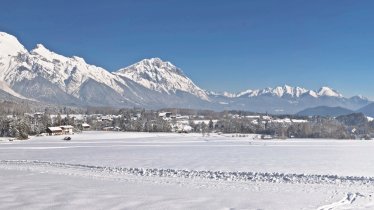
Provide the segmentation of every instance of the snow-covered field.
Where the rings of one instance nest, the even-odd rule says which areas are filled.
[[[62,141],[63,136],[43,137],[35,137],[28,141],[0,141],[0,209],[7,209],[374,209],[374,154],[374,141],[319,140],[313,139],[274,140],[270,141],[253,140],[253,136],[245,137],[232,137],[232,135],[212,135],[204,138],[199,134],[96,132],[86,132],[82,134],[73,135],[71,141]]]

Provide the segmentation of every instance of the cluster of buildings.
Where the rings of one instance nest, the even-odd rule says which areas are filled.
[[[173,114],[171,113],[173,112],[161,112],[157,115],[167,121],[174,120],[172,119],[179,120],[189,120],[190,118],[191,117],[187,115]]]
[[[308,121],[304,119],[299,119],[287,118],[278,118],[266,115],[260,116],[262,115],[248,115],[244,116],[236,114],[235,115],[231,115],[231,118],[236,119],[246,119],[250,120],[252,124],[258,124],[259,122],[266,123],[281,123],[285,124],[300,123],[307,123]]]

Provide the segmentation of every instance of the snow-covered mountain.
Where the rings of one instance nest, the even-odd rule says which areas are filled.
[[[186,99],[194,101],[193,106],[203,103],[208,102],[209,99],[204,90],[195,85],[190,79],[183,74],[181,70],[169,62],[165,62],[158,58],[147,59],[116,72],[112,73],[100,67],[86,63],[84,59],[76,56],[70,57],[63,56],[49,50],[41,44],[39,44],[29,52],[15,37],[1,31],[0,38],[0,81],[4,81],[3,88],[8,86],[20,97],[25,97],[51,103],[75,105],[112,106],[123,107],[141,106],[148,107],[159,107],[180,106],[184,104],[188,107],[193,108],[186,103]]]
[[[294,97],[299,97],[304,94],[308,92],[306,89],[298,87],[295,88],[287,85],[283,86],[279,86],[274,88],[267,87],[269,88],[252,90],[251,89],[241,92],[236,95],[239,97],[255,97],[265,95],[267,95],[279,97],[287,96]]]
[[[270,96],[279,97],[279,98],[283,97],[287,97],[296,98],[304,96],[311,96],[315,98],[322,97],[336,97],[340,98],[344,97],[337,91],[329,87],[321,87],[318,91],[310,90],[300,87],[293,87],[286,85],[282,86],[278,86],[274,88],[268,87],[269,88],[259,89],[253,89],[255,90],[250,89],[237,93],[232,93],[224,92],[221,94],[212,92],[209,94],[214,95],[220,95],[232,98],[237,97],[249,97]]]
[[[250,89],[237,93],[229,93],[225,92],[221,94],[212,92],[209,92],[209,96],[213,102],[218,103],[225,106],[226,109],[235,109],[244,110],[242,109],[258,112],[266,112],[278,114],[293,114],[308,108],[320,106],[327,106],[336,107],[338,106],[354,110],[361,108],[369,103],[369,99],[359,96],[355,96],[351,98],[347,98],[337,91],[329,87],[322,87],[317,91],[299,87],[293,87],[286,85],[282,86],[278,86],[273,88],[270,87],[262,89]]]
[[[210,100],[204,90],[195,85],[190,79],[183,74],[182,70],[178,68],[169,62],[162,61],[160,58],[152,58],[150,59],[145,59],[137,63],[125,68],[123,68],[114,73],[116,75],[122,76],[127,78],[151,90],[162,92],[169,94],[174,94],[178,91],[182,91],[190,93],[204,100]]]
[[[76,56],[67,57],[51,51],[41,44],[29,51],[13,36],[0,31],[0,88],[5,95],[22,99],[31,99],[37,101],[57,104],[81,106],[101,106],[159,108],[172,107],[222,110],[226,109],[236,109],[260,112],[283,113],[295,113],[308,107],[325,106],[339,106],[350,109],[355,110],[368,104],[369,100],[359,96],[348,98],[343,97],[340,93],[329,87],[323,87],[317,91],[305,89],[300,87],[282,86],[271,88],[248,90],[237,93],[225,92],[221,94],[204,90],[198,86],[177,67],[168,61],[163,61],[159,58],[145,59],[137,63],[114,72],[110,72],[102,68],[88,63],[82,58]]]

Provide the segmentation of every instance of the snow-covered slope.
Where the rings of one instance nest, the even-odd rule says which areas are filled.
[[[17,62],[14,62],[13,58],[19,55],[21,55],[27,53],[27,51],[23,45],[18,41],[16,37],[13,36],[3,32],[0,32],[0,89],[6,92],[15,97],[23,99],[27,99],[27,98],[16,92],[4,81],[3,80],[7,74],[8,74],[12,73],[4,70],[10,70],[13,66],[17,64]]]
[[[15,62],[14,61],[14,57],[24,54],[28,53],[24,46],[18,41],[16,37],[13,36],[3,32],[0,32],[0,80],[2,80],[6,75],[14,66],[15,65],[19,63]]]
[[[87,79],[93,79],[112,88],[119,93],[123,91],[117,84],[118,77],[99,67],[87,64],[82,58],[76,57],[69,58],[52,52],[44,47],[43,45],[39,44],[29,53],[17,39],[13,36],[2,32],[0,35],[0,60],[1,64],[0,69],[0,79],[6,82],[12,86],[16,83],[25,80],[31,80],[39,76],[43,77],[63,90],[67,93],[75,97],[79,98],[79,88]]]
[[[149,89],[160,92],[164,92],[168,94],[174,94],[178,91],[183,91],[194,95],[204,100],[208,100],[208,97],[204,91],[193,83],[189,78],[185,76],[181,70],[169,62],[163,61],[159,58],[153,58],[149,59],[145,59],[128,67],[121,69],[113,74],[120,75],[126,77],[143,86]]]
[[[21,99],[29,99],[25,97],[16,92],[8,86],[8,84],[3,81],[0,81],[0,90],[2,90],[10,94],[11,95]]]
[[[27,75],[25,75],[28,80],[32,79],[39,75],[57,85],[68,93],[78,98],[80,97],[79,92],[81,85],[89,79],[91,79],[108,86],[120,94],[122,90],[116,82],[118,78],[104,69],[96,66],[87,64],[83,58],[75,56],[71,58],[65,57],[50,51],[40,44],[38,44],[36,48],[31,51],[24,61],[26,63],[25,67],[29,70]],[[23,74],[19,71],[14,72],[16,73],[5,78],[6,81],[18,81],[22,78],[20,74]]]
[[[0,58],[7,58],[9,57],[18,55],[18,53],[26,53],[27,51],[23,45],[19,42],[17,38],[11,35],[4,32],[0,32],[0,47],[1,49],[0,54]]]

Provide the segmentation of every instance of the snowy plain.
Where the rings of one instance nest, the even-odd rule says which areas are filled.
[[[301,139],[283,140],[254,140],[254,135],[243,137],[213,134],[206,138],[199,134],[151,133],[105,132],[91,131],[73,135],[71,141],[63,141],[61,136],[34,137],[27,141],[0,141],[0,204],[0,209],[374,209],[374,168],[373,161],[374,141]]]

